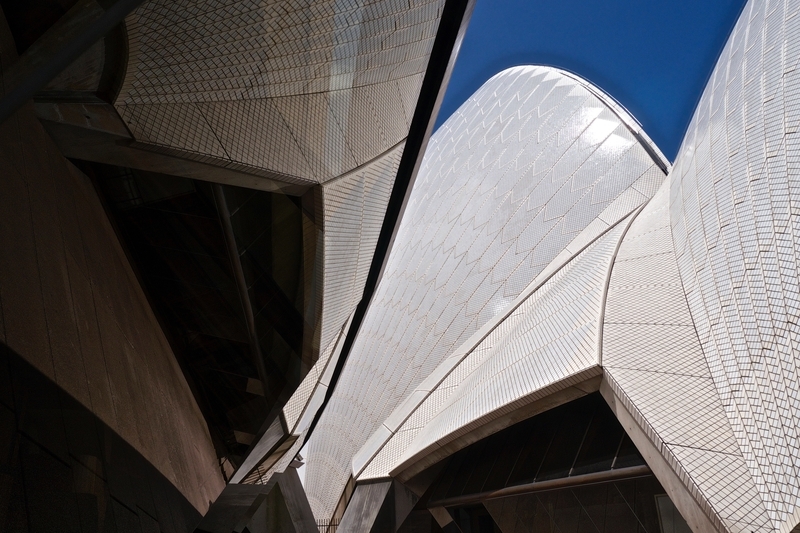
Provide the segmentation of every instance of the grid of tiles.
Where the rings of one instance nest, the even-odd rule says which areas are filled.
[[[800,1],[751,0],[746,6],[716,66],[688,130],[673,171],[670,212],[680,274],[715,387],[774,529],[787,531],[800,520],[800,364],[797,355],[800,344],[800,218],[797,211],[800,204],[800,71],[797,66],[800,49]]]
[[[510,411],[514,410],[556,390],[560,384],[569,385],[570,376],[582,376],[579,381],[586,379],[585,372],[595,368],[599,374],[597,338],[604,285],[611,259],[628,222],[623,220],[570,261],[537,289],[468,353],[430,393],[404,422],[358,478],[365,479],[386,476],[402,463],[432,447],[442,445],[458,435]]]
[[[130,49],[126,79],[115,104],[137,140],[267,170],[292,178],[321,183],[361,166],[401,141],[407,134],[445,0],[342,0],[310,1],[245,0],[232,3],[219,0],[153,0],[142,5],[126,19]]]
[[[322,314],[320,329],[320,356],[283,408],[283,412],[290,433],[296,435],[303,433],[321,404],[327,389],[332,367],[336,364],[340,348],[338,344],[344,332],[343,328],[360,300],[383,220],[385,212],[404,147],[403,142],[364,168],[323,185],[322,190],[324,210],[324,269],[322,287]],[[279,471],[283,463],[288,463],[303,443],[304,435],[267,473]],[[261,478],[265,481],[270,478],[266,475]]]
[[[683,290],[673,246],[669,215],[669,185],[665,184],[632,224],[618,252],[610,280],[605,310],[602,357],[604,368],[618,394],[623,394],[634,408],[644,432],[686,483],[701,507],[712,520],[730,532],[771,531],[768,516],[751,478],[719,398],[695,330]]]
[[[407,444],[399,445],[396,438],[390,442],[399,426],[428,398],[430,392],[436,388],[438,395],[441,380],[453,370],[484,338],[487,334],[504,323],[508,315],[504,312],[498,315],[482,327],[450,355],[416,387],[382,424],[353,458],[353,473],[359,479],[384,477],[397,464],[397,460]],[[508,307],[509,312],[517,307],[532,294],[545,281],[596,239],[601,234],[638,209],[658,190],[665,177],[663,173],[648,173],[638,180],[612,203],[559,253],[548,266],[544,268]]]
[[[396,406],[451,352],[506,307],[579,234],[634,183],[659,183],[665,174],[630,130],[633,120],[598,96],[599,91],[581,80],[552,68],[519,66],[494,76],[441,127],[430,143],[381,282],[335,392],[310,441],[306,488],[317,518],[329,517],[349,476],[352,457]]]
[[[361,298],[369,269],[405,144],[401,143],[379,159],[358,171],[323,185],[324,225],[324,260],[322,320],[320,346],[328,346],[354,310]]]

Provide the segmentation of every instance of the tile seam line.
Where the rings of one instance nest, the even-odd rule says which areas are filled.
[[[653,445],[656,451],[667,464],[670,471],[677,477],[692,499],[699,507],[706,517],[720,533],[724,533],[726,529],[718,527],[723,524],[723,519],[709,501],[705,493],[700,488],[694,477],[684,467],[667,443],[662,439],[661,435],[649,421],[612,374],[603,368],[603,379],[607,380],[612,391],[622,402],[622,406],[629,414],[648,442]],[[662,444],[668,456],[662,451]],[[684,482],[685,478],[688,483]]]
[[[466,358],[474,352],[481,343],[499,327],[523,304],[531,297],[554,276],[570,263],[614,228],[625,219],[622,219],[604,230],[593,239],[581,248],[559,267],[549,274],[538,283],[525,289],[517,302],[508,309],[484,335],[474,341],[469,339],[465,342],[472,345],[447,374],[445,374],[431,389],[425,396],[411,413],[405,417],[396,431],[389,430],[391,434],[390,438],[381,446],[358,473],[354,473],[354,478],[360,475],[383,449],[392,437],[397,434],[406,422],[419,408],[439,387]],[[451,353],[459,353],[461,346],[460,346]],[[630,212],[625,216],[631,216]],[[602,313],[600,321],[602,325]],[[620,239],[624,238],[625,232]],[[645,207],[641,206],[639,211]],[[380,423],[385,427],[385,423]]]
[[[219,144],[226,158],[231,161],[234,161],[230,154],[223,143],[219,136],[201,108],[197,103],[193,103],[192,105],[198,112],[205,122],[214,138]]]
[[[643,147],[654,162],[662,171],[666,176],[673,167],[657,146],[644,131],[642,126],[636,118],[619,102],[612,96],[599,87],[575,73],[558,67],[549,67],[576,81],[599,99],[624,123],[634,137]]]
[[[719,454],[735,457],[741,458],[742,455],[738,456],[734,453],[717,450],[701,446],[694,446],[683,444],[679,444],[677,443],[664,441],[665,446],[670,447],[676,447],[702,451]]]
[[[598,318],[597,328],[596,347],[597,363],[602,369],[603,357],[603,339],[605,315],[606,307],[611,279],[613,272],[616,259],[623,242],[629,231],[635,221],[651,200],[649,198],[648,201],[637,209],[632,215],[628,215],[630,218],[620,236],[608,265],[600,305],[600,310]]]
[[[230,103],[243,101],[274,100],[286,98],[298,98],[310,96],[334,94],[359,89],[368,89],[410,79],[425,73],[423,71],[418,73],[389,78],[376,82],[361,84],[355,84],[351,87],[342,89],[293,92],[285,94],[279,94],[249,98],[244,93],[259,89],[270,88],[262,86],[253,86],[229,89],[210,89],[199,91],[174,92],[163,94],[135,96],[127,96],[113,105],[139,106],[152,105],[166,105],[184,103]],[[228,96],[217,99],[199,100],[188,100],[188,95],[201,95],[225,93],[232,93],[235,92],[241,93],[235,97]],[[280,85],[287,85],[297,82],[279,82]],[[220,78],[211,81],[225,81],[229,78]],[[147,89],[153,86],[140,87],[139,90]],[[426,56],[420,56],[415,59],[421,59]],[[178,99],[185,96],[187,100]],[[249,76],[238,76],[244,78]]]
[[[402,139],[379,154],[360,165],[328,180],[321,182],[321,185],[332,185],[367,169],[371,165],[381,160],[403,145],[408,140],[406,135]]]
[[[680,290],[691,320],[691,327],[698,342],[699,351],[702,357],[702,361],[708,373],[714,392],[719,400],[725,415],[725,421],[733,436],[735,444],[747,464],[747,470],[755,484],[754,469],[749,463],[742,445],[743,438],[738,436],[730,410],[723,402],[719,382],[722,378],[729,385],[728,372],[724,372],[724,377],[715,378],[709,359],[710,342],[717,347],[717,340],[709,340],[712,335],[710,326],[707,333],[708,337],[704,343],[698,328],[697,312],[693,311],[693,307],[689,298],[689,293],[697,291],[701,300],[703,309],[708,313],[708,297],[703,292],[698,274],[695,269],[692,276],[687,276],[681,266],[681,260],[687,253],[693,265],[696,264],[691,248],[689,232],[690,227],[685,208],[685,201],[683,197],[684,185],[684,174],[680,172],[673,182],[671,173],[668,177],[666,186],[669,187],[668,194],[667,212],[669,224],[670,241],[672,245],[673,259],[677,267]],[[683,226],[685,235],[683,248],[679,251],[678,245],[675,234],[679,224]],[[675,214],[675,201],[673,197],[673,192],[676,188],[680,194],[680,212]],[[747,416],[742,416],[742,408],[736,401],[732,402],[737,417],[741,420],[745,420]],[[735,25],[717,60],[725,54],[727,46],[732,42]],[[693,126],[696,132],[700,125],[694,124],[695,118],[694,115],[684,135],[684,142],[690,130]],[[756,490],[761,503],[766,509],[767,502],[756,484]],[[703,241],[706,246],[706,253],[708,258],[708,239],[704,232]],[[699,108],[705,92],[705,88],[696,106],[695,114]],[[744,437],[752,448],[753,443],[748,435]],[[710,161],[709,171],[713,174],[714,162]],[[709,107],[713,102],[714,95],[712,90],[710,97]],[[763,475],[761,465],[757,464],[755,468]],[[713,79],[716,75],[714,71],[709,75],[709,80]],[[692,194],[699,194],[699,188],[696,186]],[[720,363],[722,362],[722,355],[716,350]],[[727,104],[724,97],[722,106],[727,110]],[[726,119],[726,146],[728,142],[727,123]],[[749,2],[742,9],[742,14],[747,9]],[[707,126],[710,127],[711,116],[709,115]],[[679,150],[680,155],[683,150],[683,142]],[[702,210],[700,210],[700,219],[702,224]],[[692,286],[691,290],[687,290],[687,285]],[[775,525],[770,516],[771,526]],[[725,96],[729,93],[726,86]],[[725,327],[726,331],[730,331],[730,327]],[[694,160],[694,153],[690,160]],[[740,316],[742,312],[736,311]],[[730,273],[730,265],[727,269]]]
[[[700,379],[709,380],[713,379],[709,376],[704,376],[696,374],[687,373],[671,372],[637,368],[629,366],[623,365],[607,365],[605,368],[612,370],[626,370],[638,372],[650,373],[668,375],[673,376],[690,377]]]

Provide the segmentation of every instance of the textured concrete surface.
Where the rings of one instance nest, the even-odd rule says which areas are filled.
[[[224,486],[211,440],[204,420],[163,333],[152,312],[90,181],[62,156],[34,116],[32,105],[28,104],[0,126],[0,324],[0,339],[88,408],[146,458],[203,513]],[[4,69],[15,61],[15,50],[2,20],[0,34],[0,66]]]

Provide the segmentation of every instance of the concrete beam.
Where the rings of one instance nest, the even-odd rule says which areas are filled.
[[[190,158],[190,154],[181,154],[176,150],[162,149],[136,142],[122,119],[112,105],[88,94],[82,101],[35,101],[36,115],[63,155],[70,158],[126,167],[210,182],[296,196],[301,196],[317,185],[313,183],[257,169],[235,168],[231,162],[208,157],[200,159]]]
[[[337,529],[337,533],[396,533],[419,499],[412,491],[395,480],[386,479],[374,482],[362,483],[358,484]]]
[[[712,522],[657,448],[642,429],[636,422],[633,414],[628,411],[624,403],[615,393],[605,377],[600,384],[600,393],[608,404],[632,441],[678,510],[691,528],[694,533],[718,533],[719,531]]]
[[[284,473],[274,475],[266,485],[244,485],[232,484],[228,486],[211,506],[208,512],[197,527],[194,533],[318,533],[318,529],[303,488],[295,469],[290,468]]]

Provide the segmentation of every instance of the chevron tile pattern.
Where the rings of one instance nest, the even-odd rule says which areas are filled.
[[[628,114],[590,84],[556,69],[518,66],[492,78],[442,126],[431,141],[409,202],[385,271],[336,390],[310,440],[306,490],[317,518],[329,517],[350,474],[352,457],[393,409],[456,348],[510,304],[530,282],[604,211],[614,223],[650,198],[664,178],[665,160],[651,156],[652,149]],[[609,226],[601,223],[584,235],[587,245]]]
[[[359,476],[359,480],[386,477],[394,468],[429,449],[444,445],[460,433],[476,428],[501,415],[519,408],[570,384],[570,377],[583,374],[593,369],[599,374],[599,355],[597,349],[597,339],[606,275],[618,243],[628,223],[627,218],[595,241],[547,280],[506,317],[452,369],[418,406]]]

